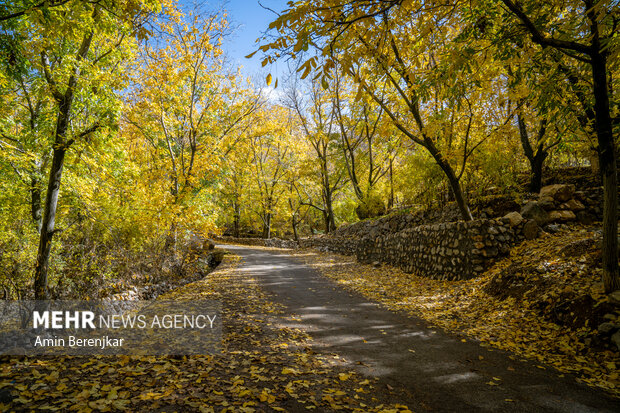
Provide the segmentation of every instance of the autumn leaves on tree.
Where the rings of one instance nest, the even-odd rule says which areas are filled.
[[[258,49],[266,65],[278,60],[292,67],[287,76],[250,81],[228,63],[222,44],[232,31],[224,10],[185,9],[171,1],[122,0],[33,2],[22,0],[0,7],[1,39],[0,160],[1,180],[0,248],[8,259],[0,263],[7,296],[58,297],[94,280],[108,280],[127,270],[118,263],[127,251],[175,254],[179,241],[229,228],[231,234],[291,237],[332,232],[343,223],[380,216],[396,208],[411,208],[456,202],[462,220],[474,219],[470,202],[489,193],[517,191],[519,177],[525,175],[529,191],[539,192],[548,167],[582,164],[597,153],[604,192],[604,282],[606,291],[620,289],[617,260],[617,178],[615,139],[618,135],[618,14],[615,2],[492,0],[450,3],[407,0],[306,0],[293,3],[272,22]],[[80,274],[78,282],[65,274],[74,271]]]
[[[539,189],[543,165],[549,151],[558,145],[563,135],[574,134],[567,126],[578,120],[586,136],[595,136],[605,194],[603,227],[604,233],[604,286],[608,292],[619,288],[617,241],[617,174],[613,116],[617,118],[618,102],[613,100],[613,74],[617,69],[617,5],[612,1],[555,2],[493,1],[445,3],[410,0],[370,1],[353,1],[326,0],[318,2],[304,1],[293,4],[269,26],[278,38],[261,46],[267,64],[283,56],[301,60],[299,71],[303,78],[311,74],[328,89],[330,79],[347,75],[358,87],[358,96],[369,96],[384,110],[395,128],[428,153],[443,172],[464,220],[473,219],[461,183],[469,158],[487,140],[496,140],[505,127],[517,123],[524,153],[531,165],[532,176],[530,189]],[[533,147],[524,113],[528,108],[538,124]],[[536,88],[547,84],[549,78],[556,80],[555,91],[544,90],[538,97]],[[582,106],[571,114],[570,106]]]

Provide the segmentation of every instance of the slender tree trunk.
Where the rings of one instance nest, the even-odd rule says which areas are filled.
[[[394,205],[394,191],[393,170],[393,158],[390,158],[389,167],[389,172],[390,192],[390,196],[388,202],[388,210],[392,209]]]
[[[448,180],[453,195],[464,221],[470,221],[474,219],[462,191],[459,180],[450,164],[448,163],[434,146],[427,147],[427,148],[437,163],[444,172]]]
[[[240,204],[236,199],[233,206],[234,213],[233,211],[233,236],[237,238],[240,236]]]
[[[30,189],[31,199],[31,212],[32,218],[38,233],[41,234],[42,222],[42,216],[41,193],[41,182],[33,171],[31,178],[31,185]]]
[[[44,300],[48,298],[47,287],[49,260],[54,232],[57,207],[65,155],[72,141],[66,141],[66,136],[69,126],[74,93],[80,74],[80,69],[76,66],[67,83],[67,88],[63,96],[57,90],[54,96],[58,104],[58,112],[53,149],[53,154],[49,177],[41,231],[39,239],[39,245],[34,277],[35,300]],[[89,50],[94,34],[94,30],[84,36],[77,57],[78,61],[85,58]],[[98,14],[98,5],[93,11],[93,18]],[[45,53],[41,54],[43,63],[47,64]],[[48,83],[53,84],[48,77]]]
[[[66,135],[69,125],[73,96],[71,89],[67,93],[59,103],[59,107],[53,151],[52,163],[50,169],[42,225],[39,240],[39,246],[34,278],[35,300],[43,300],[47,299],[47,285],[49,262],[53,237],[55,229],[55,222],[65,154],[67,149],[71,143],[66,141]]]
[[[272,213],[268,211],[265,215],[264,219],[263,234],[263,238],[267,239],[271,238],[271,229]]]
[[[456,202],[461,213],[462,217],[464,221],[469,221],[473,220],[473,217],[463,194],[461,188],[458,178],[453,173],[448,175],[449,182]]]
[[[293,232],[294,238],[295,241],[299,241],[298,233],[297,229],[297,225],[296,216],[297,215],[293,214],[291,219],[291,223]]]
[[[47,299],[47,280],[48,276],[49,260],[54,232],[57,207],[65,154],[66,152],[63,146],[62,145],[54,149],[45,203],[45,208],[40,235],[39,247],[35,271],[34,283],[35,299],[39,300],[43,300]]]
[[[517,115],[518,127],[523,151],[530,164],[530,170],[531,168],[529,190],[533,193],[539,193],[542,185],[542,174],[544,162],[548,156],[548,152],[544,149],[542,145],[537,146],[537,151],[535,152],[531,145],[526,123],[520,110]],[[546,128],[546,120],[541,124],[541,128],[538,137],[538,141],[542,141]]]
[[[239,215],[235,213],[234,215],[233,232],[233,236],[237,238],[239,237]]]
[[[335,220],[333,210],[332,192],[327,188],[325,191],[325,212],[324,212],[326,223],[325,221],[326,227],[326,233],[329,233],[335,230]]]
[[[603,221],[603,269],[602,280],[606,294],[620,289],[620,280],[618,272],[618,210],[617,171],[616,150],[613,138],[613,131],[610,113],[606,64],[606,58],[599,53],[593,53],[592,58],[593,88],[594,88],[596,125],[598,144],[600,169],[604,190]]]

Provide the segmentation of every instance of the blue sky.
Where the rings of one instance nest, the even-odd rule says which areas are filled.
[[[275,77],[278,73],[278,66],[283,66],[284,63],[277,64],[272,67],[262,68],[260,52],[255,55],[251,60],[243,58],[258,48],[255,43],[256,39],[266,30],[270,22],[274,20],[277,16],[270,11],[263,8],[259,5],[258,0],[229,0],[224,4],[229,14],[229,19],[232,25],[238,28],[233,36],[224,43],[223,47],[233,64],[244,66],[243,73],[247,76],[257,76],[264,77],[268,73],[272,73]],[[279,12],[287,8],[287,4],[288,0],[260,0],[262,5]]]

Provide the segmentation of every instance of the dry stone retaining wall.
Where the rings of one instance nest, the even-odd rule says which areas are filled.
[[[253,246],[265,246],[265,239],[259,238],[249,238],[251,237],[243,238],[238,238],[227,236],[219,237],[213,238],[217,241],[220,241],[226,243],[239,244]]]
[[[321,236],[302,239],[298,242],[278,239],[261,240],[256,238],[231,239],[232,242],[283,248],[309,247],[354,256],[361,262],[386,264],[399,267],[405,271],[437,279],[452,280],[472,278],[486,270],[497,257],[507,255],[511,247],[522,240],[536,238],[542,227],[551,231],[555,225],[550,224],[578,220],[583,222],[597,218],[600,213],[600,188],[593,188],[587,191],[575,192],[574,185],[551,185],[542,188],[536,200],[527,200],[518,213],[519,204],[510,198],[495,200],[493,212],[510,211],[502,218],[494,219],[484,218],[468,222],[457,221],[450,213],[451,209],[446,209],[440,213],[422,212],[411,214],[395,214],[374,220],[362,221],[339,229],[328,236]],[[438,218],[448,222],[437,223]],[[421,220],[428,224],[422,225]]]
[[[355,255],[359,261],[368,263],[379,262],[399,267],[407,272],[442,280],[454,280],[472,278],[487,269],[494,259],[507,254],[513,244],[524,238],[521,233],[523,222],[512,228],[508,219],[483,219],[469,222],[455,222],[420,226],[373,238],[368,237],[353,239],[334,237],[317,237],[304,239],[299,243],[303,247],[312,247],[349,255]]]
[[[257,245],[281,248],[315,248],[321,250],[356,256],[360,262],[373,263],[377,262],[399,267],[407,272],[436,279],[453,280],[472,278],[487,269],[494,259],[507,254],[514,243],[523,239],[522,231],[526,220],[515,226],[511,226],[511,221],[505,217],[501,219],[484,219],[467,222],[453,222],[418,226],[393,233],[353,238],[340,236],[321,236],[302,239],[298,242],[274,238],[266,240],[257,238],[222,238],[222,240],[247,245]]]

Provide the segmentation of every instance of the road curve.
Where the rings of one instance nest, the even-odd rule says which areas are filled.
[[[252,274],[266,291],[272,295],[272,300],[285,306],[289,315],[295,315],[302,321],[278,320],[281,324],[306,330],[313,337],[315,350],[320,353],[335,353],[346,359],[351,367],[363,374],[381,379],[377,389],[385,389],[384,400],[407,405],[414,411],[459,412],[620,412],[620,401],[602,392],[578,383],[569,374],[558,378],[559,372],[549,368],[543,370],[530,363],[512,360],[507,352],[482,347],[476,342],[468,340],[464,342],[436,328],[429,328],[423,320],[390,311],[358,294],[349,292],[284,252],[248,247],[220,245],[243,258],[237,270]]]

